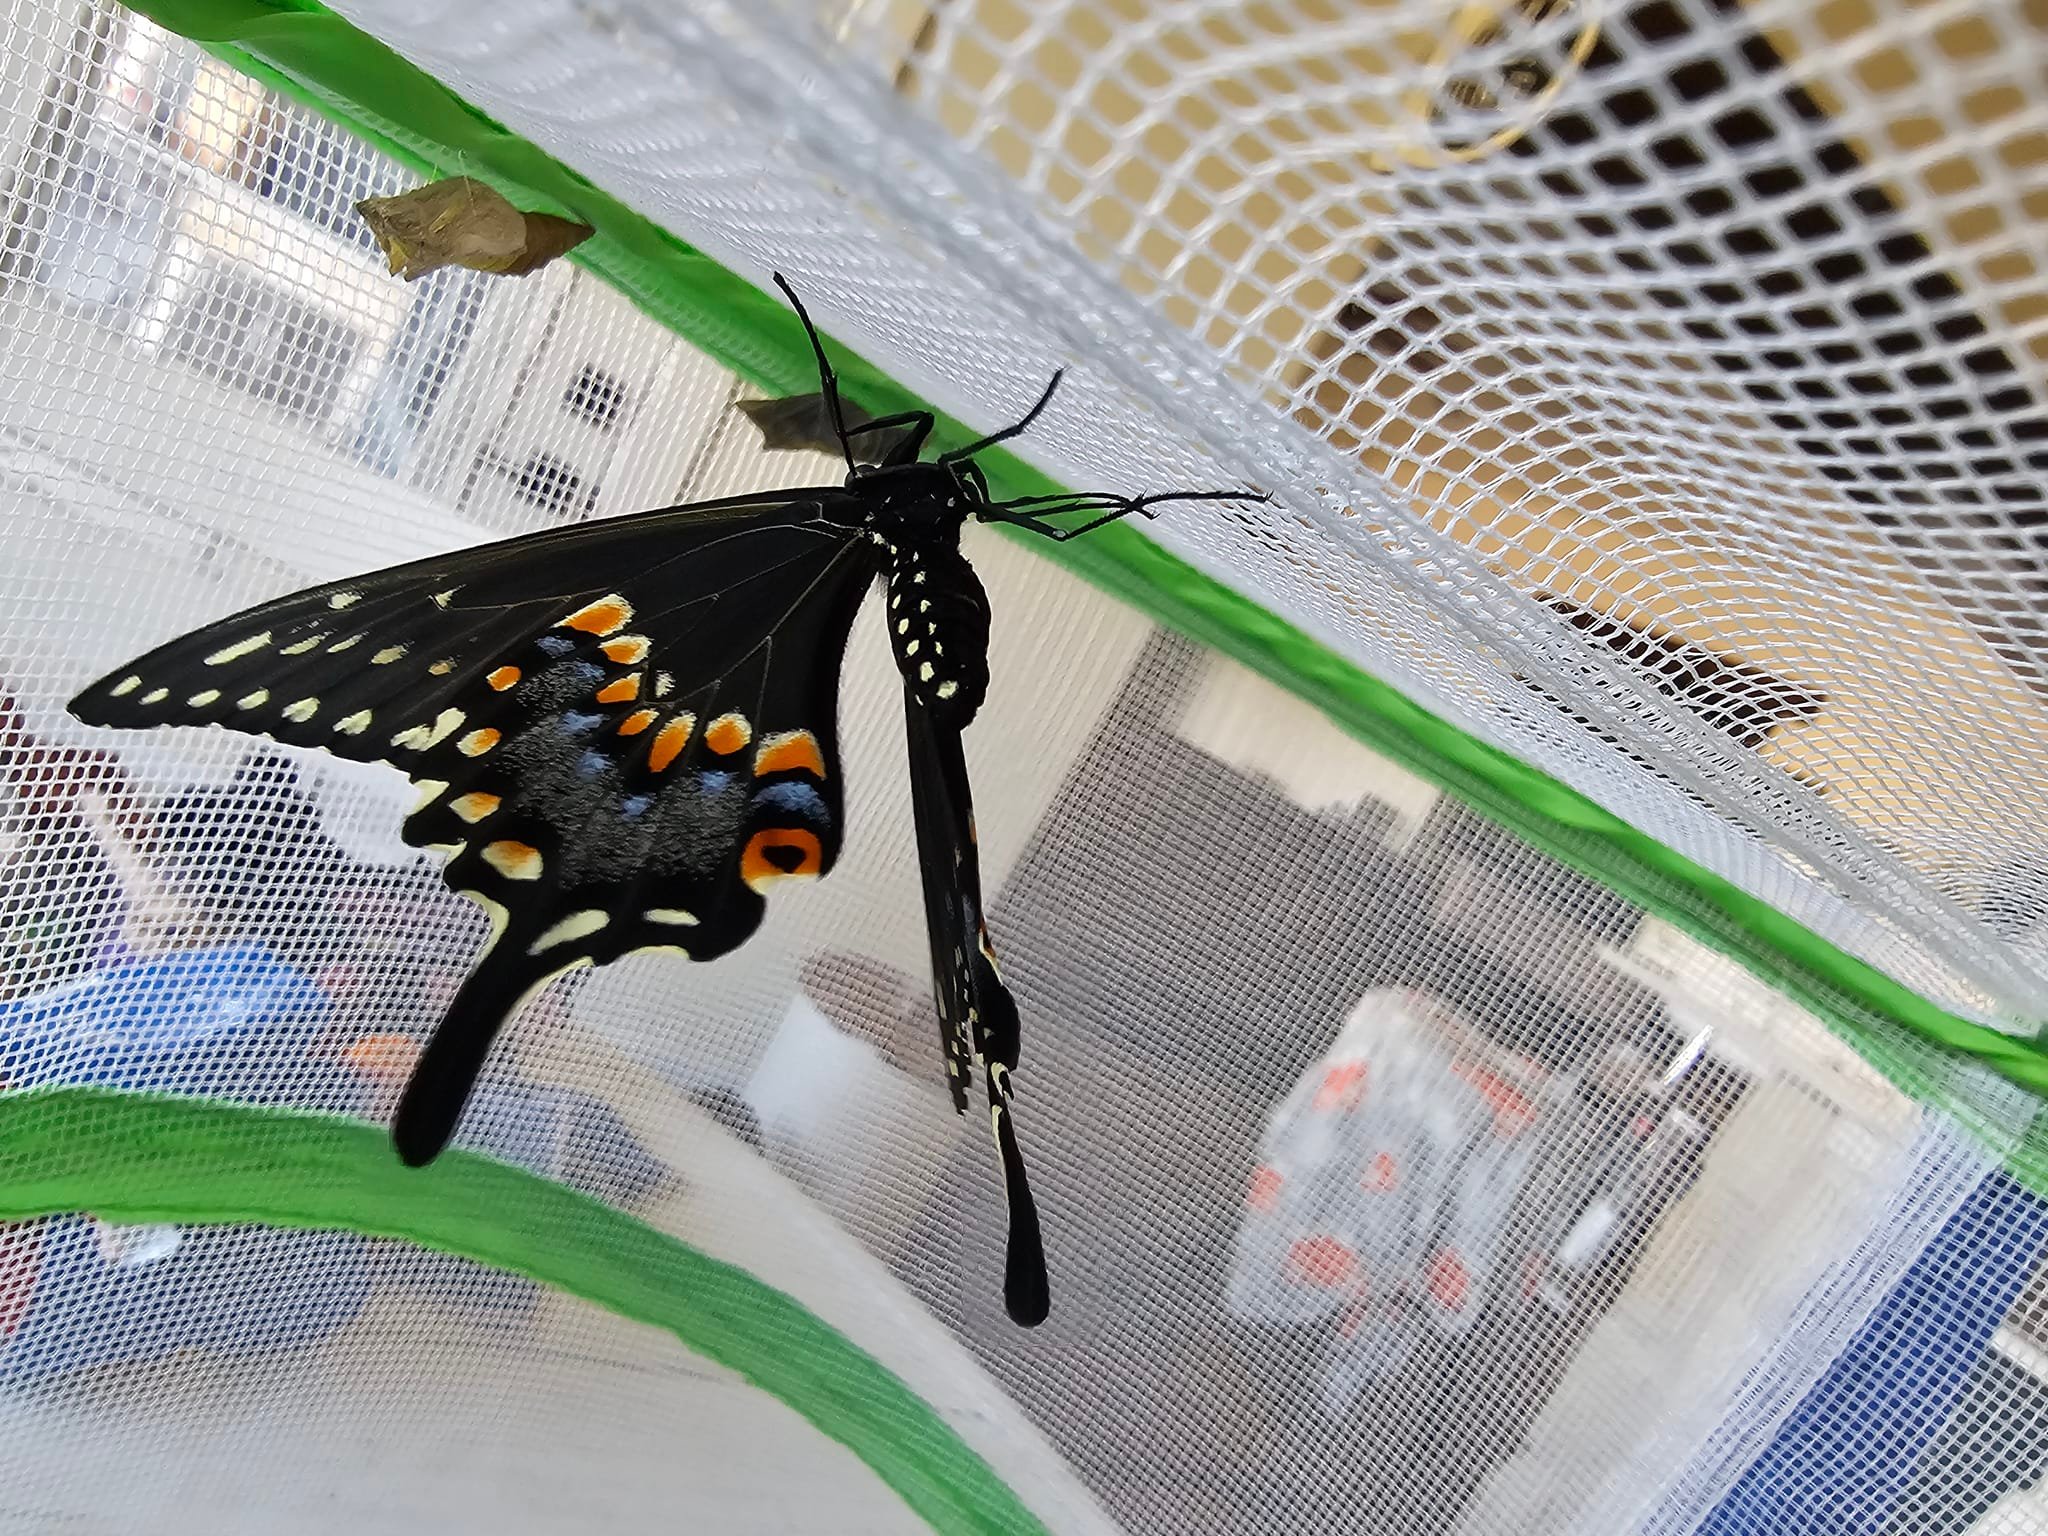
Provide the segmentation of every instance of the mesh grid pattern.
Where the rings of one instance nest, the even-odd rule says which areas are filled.
[[[1973,1090],[1977,1143],[1897,1095],[1799,1009],[1364,749],[1258,679],[1163,633],[1002,540],[969,534],[997,613],[991,702],[970,735],[992,922],[1027,1023],[1021,1126],[1046,1216],[1057,1312],[1028,1335],[1000,1315],[1000,1193],[975,1124],[951,1118],[934,1061],[893,662],[869,624],[857,626],[842,706],[850,833],[833,879],[775,906],[755,941],[711,967],[646,956],[559,985],[527,1010],[497,1052],[464,1141],[589,1192],[789,1291],[913,1384],[1057,1532],[1749,1530],[1734,1499],[1822,1426],[1912,1464],[1916,1482],[1867,1497],[1902,1536],[1948,1531],[1980,1485],[2013,1502],[2038,1422],[2024,1371],[2035,1208],[1988,1171],[1980,1139],[2021,1128],[2028,1106],[1993,1084]],[[566,265],[514,283],[442,273],[409,288],[385,277],[347,208],[404,180],[355,142],[118,10],[13,0],[0,41],[0,435],[4,824],[0,1040],[8,1086],[99,1080],[383,1117],[402,1066],[481,937],[477,917],[397,841],[398,777],[209,732],[88,736],[58,712],[77,682],[178,629],[301,584],[509,532],[820,474],[754,448],[723,373]],[[1053,365],[1084,359],[1038,447],[1069,479],[1137,488],[1253,479],[1283,495],[1266,521],[1176,520],[1162,535],[1351,653],[1544,761],[1939,994],[2007,998],[2029,975],[2023,945],[1991,946],[1930,877],[1754,758],[1729,754],[1650,684],[1708,665],[1664,650],[1635,671],[1584,627],[1526,625],[1529,603],[1298,426],[1243,430],[1255,400],[1217,370],[1278,367],[1199,316],[1200,345],[1159,326],[1067,249],[1045,206],[1081,206],[1052,182],[919,202],[971,162],[915,141],[899,99],[841,61],[795,97],[765,89],[827,54],[813,33],[709,8],[564,32],[560,13],[518,6],[361,17],[490,109],[748,271],[778,262],[841,332],[975,420],[1006,418]],[[329,1234],[120,1228],[68,1218],[0,1231],[0,1482],[23,1493],[0,1524],[332,1530],[532,1529],[688,1514],[732,1530],[904,1530],[909,1516],[843,1452],[655,1334],[455,1259]],[[866,61],[919,34],[913,100],[971,100],[959,61],[988,18],[948,9],[923,28],[847,13],[838,34]],[[1941,1339],[1974,1376],[1917,1443],[1868,1381],[1914,1374]],[[1734,733],[1838,685],[1745,648],[1776,685],[1719,662]],[[1978,1283],[1981,1338],[1943,1311],[1956,1278]],[[250,1470],[312,1457],[307,1485],[252,1484]],[[1731,797],[1735,782],[1777,793],[1778,821]],[[1874,1373],[1822,1399],[1864,1346]]]
[[[1733,326],[1736,302],[1690,252],[1716,216],[1685,204],[1704,172],[1659,167],[1639,201],[1665,199],[1671,256],[1595,232],[1624,214],[1619,194],[1555,191],[1607,144],[1565,124],[1569,90],[1544,97],[1563,149],[1541,159],[1534,126],[1497,154],[1402,169],[1399,133],[1356,128],[1360,165],[1305,159],[1309,180],[1363,179],[1349,222],[1388,230],[1390,300],[1344,290],[1369,236],[1314,235],[1318,194],[1302,216],[1326,261],[1270,317],[1314,311],[1335,336],[1348,309],[1360,343],[1302,335],[1291,363],[1259,340],[1263,303],[1218,357],[1228,309],[1162,305],[1202,334],[1163,325],[1118,279],[1157,260],[1185,288],[1228,266],[1225,296],[1288,287],[1253,258],[1289,246],[1269,229],[1237,261],[1199,249],[1173,220],[1188,197],[1293,231],[1290,200],[1189,151],[1148,172],[1144,125],[1170,96],[1192,119],[1177,132],[1241,159],[1309,57],[1361,120],[1409,89],[1363,70],[1343,45],[1369,24],[1383,40],[1443,27],[1428,6],[1345,22],[1318,8],[1151,7],[1094,49],[1089,8],[937,8],[926,25],[863,7],[837,29],[869,72],[844,68],[799,7],[613,8],[592,28],[565,28],[550,5],[512,9],[481,39],[458,6],[422,10],[363,1],[343,11],[518,128],[744,272],[799,277],[832,324],[938,403],[984,419],[1008,418],[1057,365],[1070,383],[1025,451],[1070,483],[1149,487],[1253,483],[1277,494],[1281,510],[1176,513],[1159,539],[1480,736],[1501,743],[1922,991],[1992,1019],[2042,1016],[2042,962],[1977,915],[1995,901],[2032,909],[2040,831],[2025,773],[2042,744],[2040,706],[2017,670],[2023,616],[1984,641],[1967,614],[2024,612],[2025,508],[1957,510],[1928,542],[1956,553],[1893,555],[1879,533],[1904,515],[1884,508],[1859,524],[1803,449],[1770,450],[1785,431],[1712,360],[1733,351],[1686,330],[1687,309]],[[1731,749],[1705,701],[1643,664],[1652,643],[1616,627],[1636,618],[1753,661],[1847,720],[1802,757]],[[932,54],[907,66],[914,99],[993,149],[1030,141],[1047,181],[1081,175],[1062,139],[1038,139],[1032,111],[1057,112],[1063,95],[1051,58],[1151,61],[1065,108],[1094,154],[1085,181],[1134,245],[1121,270],[1045,196],[931,136],[894,85],[904,29]],[[1741,29],[1700,17],[1653,44],[1618,18],[1600,36],[1636,40],[1612,66],[1573,77],[1635,102],[1630,140],[1692,144],[1686,123],[1771,107],[1794,73],[1729,68],[1721,97],[1661,120],[1662,72],[1685,52],[1746,57]],[[1784,132],[1709,159],[1737,180],[1826,145]],[[1915,344],[1859,319],[1863,347],[1900,353],[1890,393],[1908,397]],[[2016,480],[1989,450],[1958,468],[1965,500]],[[1634,420],[1691,398],[1699,450]],[[2023,98],[1985,130],[2022,162],[2034,108]],[[1991,431],[2024,395],[2024,372],[1956,431]],[[1524,498],[1513,483],[1540,450],[1564,488]],[[1561,622],[1537,592],[1575,604],[1613,644]],[[1464,228],[1498,226],[1505,253],[1463,255]],[[1843,232],[1836,244],[1883,245],[1901,214]],[[1260,411],[1259,394],[1335,434],[1329,442]],[[1807,364],[1779,348],[1783,382],[1755,386],[1796,396]],[[1543,394],[1542,426],[1518,426],[1513,392]],[[1836,51],[1903,46],[1889,31],[1869,30]],[[1529,43],[1534,59],[1574,31],[1557,20]],[[1846,431],[1817,406],[1799,420],[1809,435]],[[1747,282],[1747,238],[1716,261]],[[1938,49],[1915,89],[1941,97]],[[1352,451],[1382,424],[1396,450]],[[1842,172],[1829,195],[1853,204],[1858,179]],[[1817,174],[1794,171],[1785,216]],[[2001,186],[2028,182],[1987,149]],[[1490,362],[1482,342],[1498,333],[1513,346]],[[1820,375],[1868,373],[1815,356]],[[1656,477],[1627,468],[1656,448]],[[1476,499],[1497,479],[1503,512]],[[1583,720],[1626,749],[1591,744]],[[2019,237],[1982,234],[1988,256]],[[1974,349],[1928,337],[1933,355]]]
[[[2041,112],[2029,65],[2039,30],[2016,7],[1923,5],[1881,20],[1857,8],[1683,4],[1342,8],[1319,5],[1146,4],[1120,11],[965,0],[939,7],[900,58],[904,94],[1006,172],[1122,281],[1259,380],[1268,399],[1384,480],[1412,516],[1463,547],[1457,563],[1570,606],[1628,669],[1678,705],[1621,733],[1654,766],[1831,879],[1880,853],[1903,865],[1854,874],[1932,932],[1937,905],[2034,904],[2042,828],[2026,783],[2043,750],[2039,478],[2048,434],[2040,399]],[[1758,662],[1789,680],[1750,687],[1754,750],[1827,798],[1826,818],[1709,733],[1730,702],[1713,675],[1671,675],[1649,630]],[[2000,998],[2021,1017],[2038,1016],[2038,980]],[[1496,599],[1488,614],[1522,632],[1535,618]],[[890,36],[879,4],[853,35]],[[1901,875],[1939,895],[1905,896]]]

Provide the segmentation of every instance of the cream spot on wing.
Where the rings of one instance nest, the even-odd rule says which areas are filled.
[[[257,651],[269,644],[272,636],[270,631],[264,631],[210,654],[204,659],[207,666],[221,665]]]
[[[268,701],[270,696],[268,689],[257,689],[237,700],[238,707],[245,710],[258,708]]]
[[[927,600],[920,600],[919,605],[919,613],[928,613],[931,608],[931,603]]]
[[[699,921],[695,915],[683,909],[665,908],[651,908],[643,911],[642,918],[649,923],[671,926],[697,926]]]
[[[187,701],[189,707],[203,708],[217,701],[221,696],[218,689],[209,689],[193,695]]]
[[[140,686],[141,680],[138,675],[130,674],[115,685],[110,691],[110,697],[122,697],[132,692]]]
[[[373,665],[387,665],[401,659],[406,653],[406,647],[402,645],[393,645],[380,650],[372,656],[371,660]]]
[[[327,637],[323,634],[315,634],[306,639],[289,646],[281,647],[280,654],[290,656],[302,655],[312,651],[324,642]]]
[[[309,696],[295,701],[283,709],[282,714],[286,719],[301,723],[310,720],[317,711],[319,706],[317,698]]]
[[[529,954],[536,955],[549,948],[590,936],[608,926],[610,919],[607,913],[593,908],[568,915],[539,935],[529,947]]]
[[[473,824],[494,813],[502,803],[499,795],[477,791],[465,794],[450,802],[450,809],[464,821]]]
[[[949,680],[939,684],[935,692],[940,699],[949,699],[955,696],[959,689],[959,684],[955,681]]]
[[[372,723],[372,713],[368,710],[362,710],[338,720],[333,728],[336,732],[351,735],[361,735]]]
[[[544,862],[540,851],[523,842],[504,840],[485,845],[480,854],[483,861],[507,879],[525,881],[538,880],[543,872]]]
[[[436,606],[443,609],[447,608],[452,599],[461,588],[458,586],[433,594],[432,599]]]
[[[454,669],[455,663],[451,658],[433,662],[428,668],[429,674],[437,676],[445,676]]]
[[[655,684],[655,695],[658,699],[667,697],[674,687],[674,681],[672,675],[665,671],[657,672]]]
[[[925,662],[920,666],[919,675],[921,681],[930,682],[936,673],[933,664],[929,662]]]
[[[461,710],[451,708],[443,711],[433,723],[417,725],[395,735],[391,740],[391,745],[425,751],[439,744],[461,725],[465,716]]]
[[[460,727],[465,718],[464,712],[453,707],[442,711],[433,724],[424,744],[424,748],[430,748],[439,744]]]
[[[412,809],[414,813],[424,809],[438,799],[449,787],[448,781],[424,779],[415,781],[418,793]]]
[[[332,594],[328,600],[330,608],[339,611],[347,608],[360,601],[361,593],[353,591],[345,591]]]
[[[905,650],[905,654],[909,656],[914,656],[918,654],[921,644],[919,640],[913,639],[907,643]]]
[[[899,635],[906,634],[910,627],[910,620],[907,617],[903,618],[899,618],[896,625],[896,630]]]
[[[365,637],[363,633],[358,633],[334,644],[328,648],[328,654],[334,654],[346,651],[360,643]]]

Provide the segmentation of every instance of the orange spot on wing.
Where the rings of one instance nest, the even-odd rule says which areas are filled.
[[[752,727],[744,717],[736,713],[729,713],[715,718],[706,729],[705,741],[710,750],[720,755],[729,755],[743,750],[752,739]]]
[[[684,750],[694,729],[695,716],[685,712],[671,719],[656,736],[650,748],[649,765],[654,772],[663,771]]]
[[[501,740],[501,734],[497,729],[485,727],[469,733],[460,739],[457,744],[459,751],[468,756],[479,756],[491,750]]]
[[[501,803],[501,796],[481,791],[465,794],[450,802],[450,808],[463,820],[473,823],[495,812]]]
[[[1271,1211],[1277,1203],[1285,1181],[1277,1169],[1270,1166],[1261,1166],[1254,1171],[1249,1182],[1245,1198],[1246,1205],[1253,1210],[1263,1212]]]
[[[604,642],[600,647],[601,652],[612,662],[623,665],[634,665],[644,660],[650,649],[649,641],[643,636],[620,636]]]
[[[1336,1289],[1350,1279],[1356,1266],[1356,1257],[1350,1249],[1334,1238],[1326,1235],[1316,1235],[1296,1241],[1288,1250],[1287,1263],[1291,1276],[1302,1283],[1325,1289]]]
[[[658,717],[658,711],[651,709],[641,709],[628,716],[618,727],[618,735],[627,736],[639,734],[651,726]]]
[[[750,839],[742,853],[741,872],[743,880],[751,887],[758,890],[775,880],[789,878],[814,878],[822,872],[822,846],[814,833],[798,828],[772,828],[758,832]]]
[[[756,755],[753,773],[760,775],[799,770],[808,772],[822,780],[828,775],[820,746],[812,731],[800,730],[776,734],[764,740]]]
[[[491,688],[497,691],[505,691],[516,685],[522,676],[521,671],[517,666],[505,665],[488,674],[486,680]]]
[[[622,597],[610,595],[588,605],[560,621],[559,627],[565,627],[599,636],[611,635],[631,620],[632,608]]]
[[[595,696],[598,702],[609,704],[629,702],[638,697],[640,685],[640,674],[634,673],[621,678],[598,690]]]

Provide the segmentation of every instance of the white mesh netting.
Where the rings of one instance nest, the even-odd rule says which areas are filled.
[[[1950,1007],[2002,1022],[2042,1015],[2041,704],[2036,267],[2042,100],[2017,11],[1418,6],[869,4],[825,18],[767,7],[506,4],[342,8],[494,116],[743,273],[788,272],[832,331],[969,421],[1009,420],[1056,365],[1070,380],[1027,451],[1068,482],[1135,490],[1256,482],[1276,507],[1175,511],[1157,537],[1479,736],[1507,747]],[[1806,1013],[1342,735],[1312,711],[997,538],[969,535],[997,612],[991,701],[970,734],[992,921],[1026,1020],[1023,1121],[1054,1265],[1055,1318],[1025,1334],[1001,1316],[1000,1197],[976,1123],[948,1115],[931,1034],[893,663],[873,627],[858,626],[842,705],[851,828],[839,869],[716,966],[642,957],[555,988],[501,1045],[465,1140],[572,1185],[788,1290],[899,1374],[1058,1532],[2022,1532],[2048,1449],[2041,1300],[2028,1291],[2048,1217],[1988,1159],[2032,1107],[1988,1081],[1964,1089],[1976,1140],[1899,1096]],[[219,734],[90,735],[60,714],[77,683],[169,634],[295,586],[559,520],[818,477],[817,465],[756,451],[728,376],[568,265],[523,280],[387,278],[350,204],[408,179],[360,144],[119,8],[5,0],[0,71],[0,751],[8,798],[0,900],[0,1079],[172,1089],[381,1117],[403,1060],[473,954],[481,922],[397,841],[401,780]],[[74,1215],[0,1230],[0,1529],[562,1530],[653,1519],[728,1531],[912,1530],[910,1512],[846,1451],[660,1333],[466,1262],[344,1233],[118,1225]]]

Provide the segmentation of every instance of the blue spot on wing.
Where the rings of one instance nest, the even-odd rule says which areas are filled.
[[[557,658],[565,657],[575,649],[575,642],[567,636],[549,633],[536,637],[535,644],[544,654]]]
[[[635,795],[624,798],[620,808],[622,815],[629,820],[636,820],[645,813],[653,803],[654,797],[649,795]]]
[[[604,752],[594,749],[584,752],[578,761],[576,768],[578,775],[587,780],[594,780],[604,775],[612,766],[611,759]]]
[[[829,811],[821,795],[811,785],[800,782],[785,782],[768,786],[757,793],[754,798],[757,803],[776,807],[804,819],[823,824],[829,824]]]
[[[560,716],[560,726],[564,733],[573,737],[587,734],[594,730],[604,722],[605,716],[598,714],[567,711]]]

